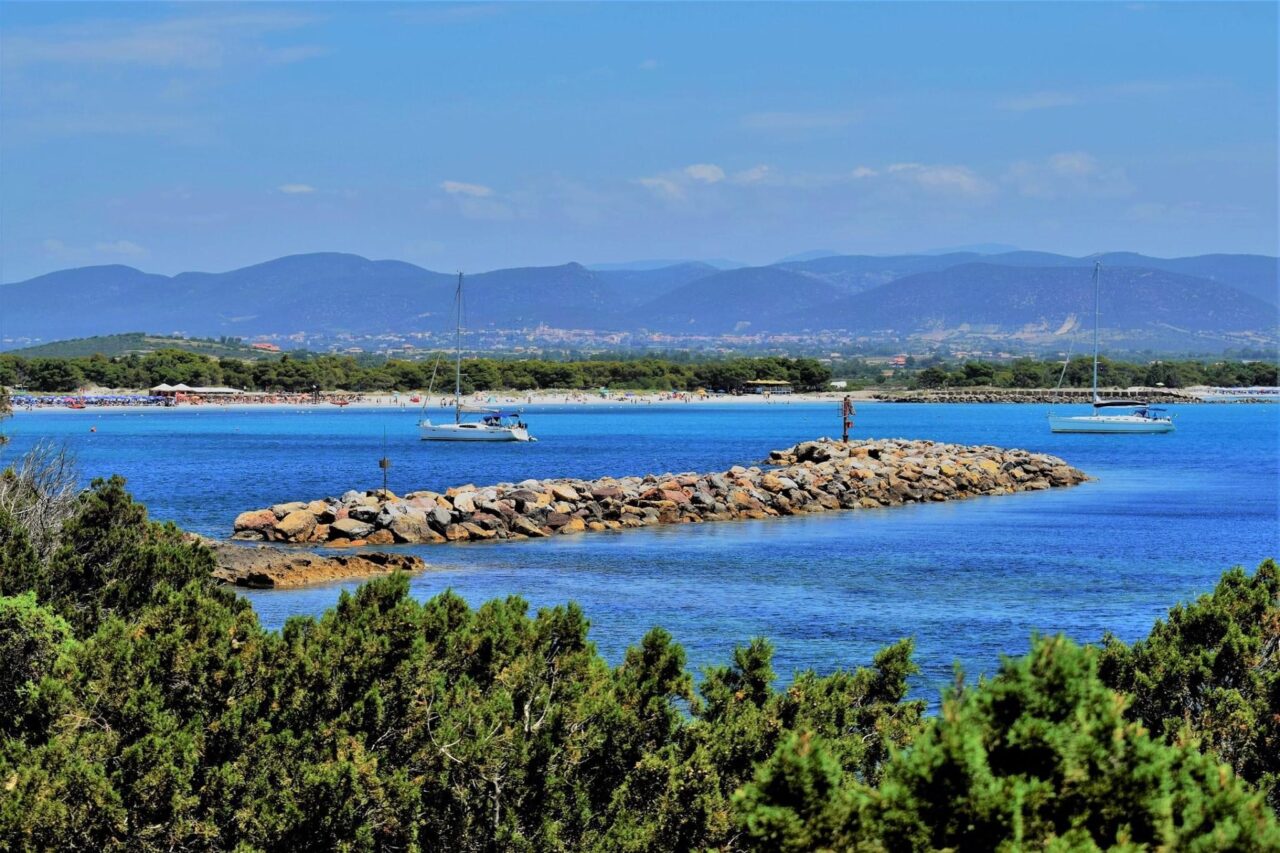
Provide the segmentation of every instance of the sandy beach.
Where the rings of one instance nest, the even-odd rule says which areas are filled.
[[[680,392],[620,392],[607,395],[575,391],[489,392],[464,396],[464,405],[509,408],[524,408],[554,406],[656,406],[791,405],[825,403],[836,405],[848,394],[858,404],[878,402],[872,396],[876,391],[868,389],[858,391],[784,394],[708,395]],[[407,392],[353,394],[349,402],[341,407],[328,400],[294,399],[270,402],[232,402],[204,401],[197,403],[185,401],[173,406],[148,405],[144,406],[91,406],[75,410],[61,404],[14,408],[15,416],[30,411],[64,411],[70,414],[91,414],[108,410],[120,410],[161,413],[178,410],[203,409],[230,411],[267,409],[288,410],[320,408],[373,410],[394,408],[406,410],[424,407],[423,395]],[[425,401],[427,412],[451,411],[452,397],[433,395]],[[132,392],[94,390],[83,393],[127,394]]]

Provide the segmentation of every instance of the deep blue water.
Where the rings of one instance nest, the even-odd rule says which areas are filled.
[[[774,640],[780,676],[810,666],[824,672],[867,662],[878,647],[904,636],[916,637],[923,696],[949,680],[957,659],[972,674],[992,671],[1001,653],[1024,652],[1031,632],[1063,632],[1082,641],[1096,640],[1108,629],[1127,641],[1143,636],[1170,605],[1209,590],[1224,569],[1280,554],[1280,406],[1212,405],[1174,407],[1178,431],[1166,436],[1052,435],[1042,405],[859,405],[857,436],[925,438],[1054,452],[1098,479],[1077,488],[950,503],[761,521],[681,526],[523,542],[424,547],[419,552],[435,568],[412,579],[413,593],[424,598],[451,587],[472,603],[517,593],[537,607],[577,600],[584,607],[600,650],[613,662],[653,624],[666,627],[685,645],[694,668],[728,660],[732,646],[758,634]],[[835,406],[778,403],[756,406],[643,406],[530,409],[528,416],[539,444],[467,446],[418,442],[413,410],[221,411],[209,408],[166,411],[20,413],[7,424],[10,458],[41,436],[68,443],[88,476],[121,473],[155,516],[209,535],[226,535],[237,512],[285,500],[307,499],[379,485],[384,438],[394,492],[545,477],[717,470],[762,459],[770,449],[839,431]],[[290,614],[318,614],[354,583],[300,590],[247,592],[266,625],[278,628]]]

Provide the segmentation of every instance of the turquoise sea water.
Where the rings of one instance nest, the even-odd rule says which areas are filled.
[[[775,642],[779,675],[811,667],[823,672],[866,663],[877,648],[902,636],[915,636],[923,696],[950,680],[954,660],[973,674],[993,671],[1000,654],[1025,651],[1030,633],[1062,631],[1079,640],[1096,640],[1108,629],[1127,640],[1143,636],[1171,604],[1209,590],[1223,569],[1280,554],[1280,406],[1175,406],[1177,432],[1163,436],[1052,435],[1042,405],[860,405],[855,432],[860,437],[906,437],[1023,448],[1057,454],[1098,479],[1077,488],[950,503],[771,520],[679,526],[522,542],[420,547],[419,552],[434,568],[412,579],[413,594],[425,598],[450,587],[474,604],[515,593],[536,607],[578,600],[592,621],[592,637],[613,662],[652,625],[665,626],[687,648],[692,667],[727,661],[734,645],[761,634]],[[754,406],[702,404],[528,409],[537,444],[473,446],[418,441],[413,411],[316,407],[291,411],[191,409],[165,411],[23,412],[5,424],[11,458],[42,436],[71,445],[88,477],[121,472],[154,516],[209,535],[226,536],[237,512],[285,500],[308,499],[381,484],[377,461],[386,449],[393,492],[544,477],[717,470],[762,459],[770,449],[839,431],[835,406],[779,403]],[[318,614],[353,584],[246,593],[267,625],[276,628],[293,614]]]

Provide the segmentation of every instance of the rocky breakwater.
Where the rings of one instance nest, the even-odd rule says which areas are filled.
[[[235,521],[235,539],[347,546],[458,542],[530,538],[666,524],[769,517],[848,509],[872,508],[1072,486],[1087,479],[1085,474],[1055,457],[1018,450],[901,440],[874,440],[846,443],[822,438],[773,452],[764,464],[707,474],[683,473],[586,480],[570,479],[531,480],[480,487],[466,484],[443,492],[417,491],[401,496],[379,491],[349,492],[337,498],[283,504],[241,514]]]
[[[1091,403],[1094,397],[1090,389],[1001,389],[976,387],[974,388],[879,392],[873,395],[873,399],[882,402],[907,403],[1041,403],[1066,405]],[[1155,388],[1138,388],[1134,389],[1099,389],[1098,396],[1103,399],[1120,400],[1139,400],[1150,403],[1170,404],[1196,402],[1195,398],[1183,391]]]

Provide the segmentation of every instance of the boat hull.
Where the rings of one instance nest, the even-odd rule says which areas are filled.
[[[1053,433],[1103,433],[1146,434],[1168,433],[1174,431],[1174,424],[1170,418],[1149,418],[1119,415],[1121,416],[1049,416],[1050,428]]]
[[[496,442],[527,442],[533,439],[524,427],[494,427],[481,424],[447,424],[435,425],[428,423],[419,424],[421,439],[427,441],[473,441]]]

